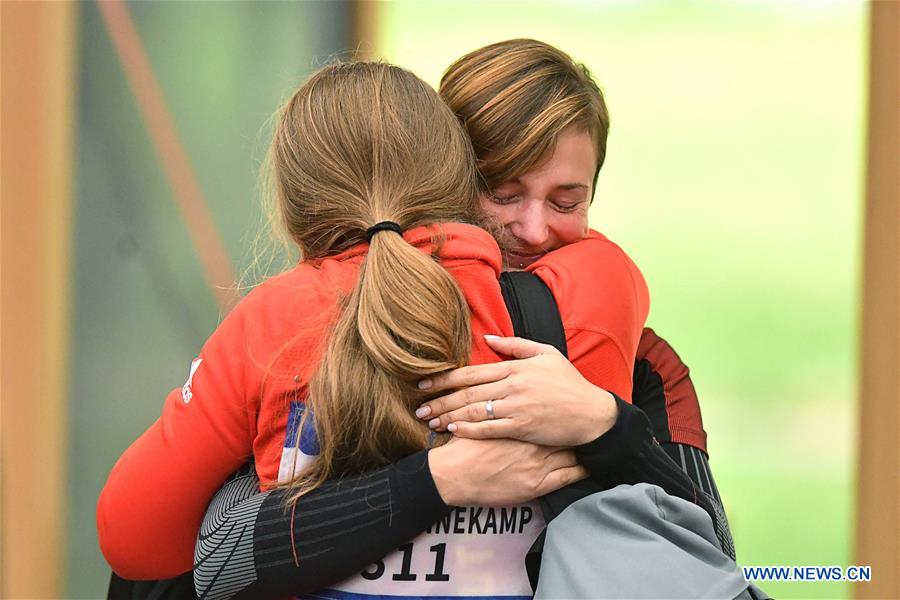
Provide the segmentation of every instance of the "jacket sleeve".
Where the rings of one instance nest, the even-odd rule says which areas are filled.
[[[356,573],[422,532],[449,510],[438,493],[429,470],[426,450],[369,473],[333,480],[303,496],[293,509],[286,509],[286,491],[282,489],[259,493],[255,471],[251,468],[235,476],[216,496],[205,519],[197,545],[194,578],[197,595],[204,598],[223,599],[238,596],[250,598],[307,593],[332,585]]]
[[[259,389],[248,380],[244,352],[244,312],[240,304],[221,324],[205,344],[198,358],[193,361],[187,383],[168,394],[160,418],[129,447],[114,466],[102,491],[97,505],[97,525],[100,548],[116,574],[129,579],[165,579],[191,570],[195,542],[206,507],[224,480],[250,458],[255,431],[256,413],[255,403],[244,391]]]
[[[616,397],[619,415],[615,425],[597,440],[575,448],[576,456],[591,474],[591,479],[600,485],[601,489],[610,489],[621,484],[649,483],[660,486],[668,494],[682,498],[703,508],[710,516],[723,550],[733,558],[735,553],[723,511],[714,498],[704,492],[670,457],[653,436],[647,416],[635,406]]]
[[[706,496],[713,510],[716,529],[723,548],[729,555],[734,556],[734,547],[723,502],[719,494],[707,455],[707,435],[704,429],[699,399],[690,376],[690,370],[671,345],[649,328],[645,328],[642,334],[637,354],[634,372],[633,404],[647,415],[655,438],[669,457],[690,479],[699,497]]]
[[[656,438],[661,444],[676,443],[691,446],[705,453],[707,449],[707,435],[704,429],[699,399],[691,378],[690,370],[671,345],[649,328],[645,328],[642,333],[637,353],[633,377],[634,392],[633,403],[644,411],[649,418]]]

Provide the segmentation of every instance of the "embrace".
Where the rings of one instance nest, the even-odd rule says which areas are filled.
[[[533,597],[569,593],[549,590],[554,562],[527,565],[554,516],[540,500],[570,490],[572,503],[598,497],[605,507],[587,530],[597,543],[568,542],[572,551],[589,558],[589,545],[621,557],[621,564],[590,563],[598,573],[618,571],[598,593],[624,597],[655,593],[649,582],[672,579],[671,564],[632,559],[636,540],[666,541],[655,524],[664,505],[687,514],[709,533],[699,537],[720,571],[734,565],[734,547],[707,457],[699,405],[687,368],[666,341],[644,327],[649,308],[649,292],[639,269],[622,249],[587,223],[605,153],[610,120],[603,96],[587,69],[549,44],[519,38],[474,50],[448,67],[437,93],[409,71],[381,62],[349,62],[322,67],[297,89],[281,110],[269,154],[280,222],[303,258],[295,267],[260,284],[221,322],[191,366],[189,381],[169,394],[160,418],[119,458],[100,497],[97,515],[101,549],[116,574],[112,587],[180,577],[202,597]],[[564,350],[516,336],[500,283],[504,271],[527,271],[553,296],[564,333]],[[708,575],[694,575],[690,587],[672,587],[674,596],[701,589]],[[630,524],[621,531],[602,522],[616,513]]]

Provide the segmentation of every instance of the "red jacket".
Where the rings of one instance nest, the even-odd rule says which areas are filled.
[[[317,367],[323,344],[337,315],[337,297],[351,291],[368,245],[362,244],[335,257],[302,264],[257,286],[221,323],[192,364],[188,383],[171,391],[165,402],[162,415],[122,456],[113,469],[99,499],[97,519],[101,550],[116,573],[128,579],[164,579],[191,569],[196,537],[209,501],[228,476],[253,456],[261,482],[276,481],[284,440],[289,402],[303,399],[309,379]],[[638,269],[620,248],[600,234],[592,231],[586,239],[552,252],[528,268],[548,284],[557,301],[566,333],[570,360],[590,382],[630,400],[633,362],[649,305],[647,287]],[[460,284],[470,308],[473,338],[472,365],[501,360],[483,341],[483,334],[513,335],[512,325],[500,291],[501,254],[495,240],[483,230],[465,224],[444,224],[445,241],[438,247],[441,263]],[[432,252],[431,233],[426,227],[404,232],[404,238],[425,252]]]

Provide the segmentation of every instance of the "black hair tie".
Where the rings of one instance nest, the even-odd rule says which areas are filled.
[[[377,233],[381,231],[392,231],[398,234],[402,234],[403,231],[400,225],[395,222],[389,221],[382,221],[372,226],[367,229],[365,235],[367,242],[371,243],[372,237]]]

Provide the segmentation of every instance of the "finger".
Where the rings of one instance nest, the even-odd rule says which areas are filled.
[[[463,421],[449,424],[447,429],[457,436],[472,439],[492,439],[513,437],[510,434],[514,431],[515,425],[511,419],[494,419],[475,423],[471,423]]]
[[[477,365],[471,365],[448,371],[420,381],[418,385],[419,389],[437,392],[449,389],[468,387],[501,380],[509,376],[511,367],[506,363],[500,362]]]
[[[481,422],[492,419],[498,419],[510,416],[507,412],[507,407],[501,405],[510,402],[501,400],[492,400],[492,405],[493,417],[488,413],[487,406],[487,401],[479,401],[468,404],[457,409],[433,418],[428,422],[428,426],[433,429],[442,430],[446,428],[452,423],[468,422],[472,423]]]
[[[587,478],[589,474],[587,470],[580,465],[570,467],[566,467],[552,471],[546,475],[537,488],[537,492],[539,496],[544,495],[576,482]]]
[[[492,349],[501,354],[519,359],[531,358],[543,354],[559,354],[559,351],[553,346],[518,337],[491,337],[485,336],[485,341]]]
[[[462,389],[447,395],[436,398],[422,404],[416,411],[417,416],[432,419],[460,409],[470,404],[482,402],[492,399],[499,399],[505,397],[510,393],[504,381],[479,385]],[[445,420],[444,424],[450,421]]]

